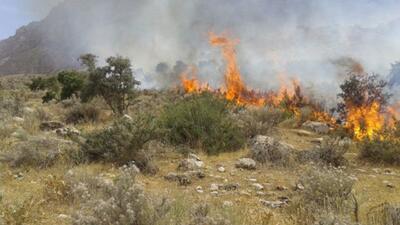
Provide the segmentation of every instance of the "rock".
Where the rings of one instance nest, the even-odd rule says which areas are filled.
[[[253,178],[249,178],[248,181],[253,182],[257,182],[257,179]]]
[[[376,173],[380,173],[380,169],[378,168],[373,168],[372,171]]]
[[[231,201],[224,201],[222,205],[223,208],[229,208],[233,206],[233,202]]]
[[[293,132],[300,136],[313,136],[313,133],[310,132],[305,130],[301,130],[295,129],[297,130],[293,130]]]
[[[166,179],[166,180],[171,182],[173,181],[177,181],[178,179],[178,174],[173,172],[168,173],[165,177],[164,175],[164,179]]]
[[[260,191],[264,189],[264,186],[258,183],[253,183],[252,186],[258,191]]]
[[[201,158],[196,155],[192,153],[191,152],[188,156],[189,159],[192,159],[198,161],[203,161],[200,159]]]
[[[236,168],[240,168],[249,170],[253,170],[256,169],[256,163],[253,159],[249,158],[242,158],[238,160],[235,165]]]
[[[324,139],[322,138],[313,138],[311,141],[312,143],[321,144],[323,143]]]
[[[203,162],[192,158],[187,158],[189,159],[184,159],[179,163],[178,168],[179,171],[189,171],[198,170],[202,168],[203,168],[204,164]]]
[[[275,188],[279,191],[284,191],[289,189],[286,187],[286,186],[280,185]]]
[[[65,220],[66,219],[70,219],[71,217],[67,215],[64,214],[60,214],[56,217],[60,219],[64,219]]]
[[[234,191],[239,189],[240,185],[236,183],[232,183],[230,184],[226,184],[219,187],[221,189],[227,191]]]
[[[286,203],[278,200],[279,201],[270,201],[261,199],[259,200],[261,204],[267,207],[274,208],[280,208],[284,206],[285,204],[286,206]]]
[[[384,168],[384,173],[387,174],[391,174],[394,172],[390,169],[386,168],[385,170]]]
[[[249,192],[245,191],[240,191],[239,195],[240,193],[240,195],[250,197],[251,195]]]
[[[202,187],[201,186],[197,186],[196,188],[196,192],[201,193],[205,192],[204,191]]]
[[[257,191],[256,194],[258,196],[265,196],[266,194],[266,193],[261,191]]]
[[[56,134],[63,137],[80,136],[80,131],[75,128],[71,127],[72,128],[59,128],[55,130]]]
[[[39,130],[46,131],[52,131],[60,128],[64,128],[66,126],[62,123],[57,121],[46,121],[48,122],[43,122],[41,123],[39,128],[41,129]]]
[[[304,186],[300,183],[299,183],[295,185],[295,190],[300,191],[304,190]]]
[[[284,165],[290,162],[292,157],[292,153],[295,148],[291,145],[281,141],[279,141],[271,137],[267,136],[258,135],[252,140],[252,144],[250,149],[251,151],[251,158],[261,163],[267,163],[280,164]]]
[[[329,133],[329,126],[325,123],[313,121],[308,121],[304,123],[303,123],[302,127],[306,129],[308,129],[320,134],[325,134]]]
[[[217,168],[218,172],[224,173],[225,172],[225,168],[222,166],[221,166]]]
[[[126,114],[125,113],[122,117],[123,121],[124,120],[132,121],[133,120],[132,117]]]
[[[395,188],[394,184],[390,183],[388,183],[387,182],[386,187],[391,188]]]
[[[218,191],[219,189],[219,185],[214,183],[213,182],[210,186],[210,191]]]
[[[217,191],[213,191],[209,193],[212,194],[210,195],[216,196],[220,193]]]
[[[25,121],[25,119],[20,117],[15,116],[17,117],[13,117],[13,121],[19,123],[21,123]]]
[[[185,175],[178,175],[177,180],[178,178],[178,184],[182,186],[187,186],[191,184],[192,182],[191,183],[191,178],[189,176]]]
[[[204,172],[200,171],[187,171],[189,172],[185,172],[185,174],[193,178],[195,178],[202,179],[206,177],[204,176],[206,176]]]

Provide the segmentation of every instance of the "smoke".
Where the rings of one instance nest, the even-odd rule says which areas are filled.
[[[90,52],[98,55],[102,58],[118,54],[129,57],[143,80],[143,87],[169,87],[179,80],[179,72],[188,65],[196,66],[201,80],[216,86],[222,81],[224,62],[218,49],[209,46],[207,34],[211,31],[217,33],[225,32],[241,41],[237,46],[238,62],[245,81],[251,87],[263,90],[279,86],[278,76],[295,77],[308,89],[332,99],[336,97],[339,81],[338,76],[350,67],[354,69],[383,74],[387,74],[391,63],[400,59],[400,43],[398,39],[400,32],[400,18],[399,14],[400,2],[396,0],[360,0],[356,1],[338,0],[245,0],[241,1],[221,0],[114,0],[67,0],[49,14],[48,20],[60,20],[65,22],[57,24],[71,30],[72,34],[68,34],[68,49],[74,49],[76,54]],[[48,5],[45,0],[41,5]]]

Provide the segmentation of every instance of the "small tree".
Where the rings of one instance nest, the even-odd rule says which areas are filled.
[[[370,75],[368,74],[357,75],[352,73],[346,81],[340,86],[342,92],[337,95],[341,100],[338,104],[336,110],[340,115],[342,119],[346,118],[348,113],[349,107],[361,107],[370,106],[375,103],[379,103],[380,107],[380,110],[384,110],[385,106],[386,106],[391,95],[385,91],[388,83],[386,81],[379,79],[379,76],[375,74]]]
[[[85,80],[85,76],[82,74],[76,71],[63,71],[58,74],[57,80],[62,84],[62,88],[60,96],[61,100],[67,99],[71,97],[75,94],[76,96],[81,91],[84,85]]]
[[[119,56],[116,57],[111,57],[106,60],[107,65],[103,67],[98,67],[94,69],[93,65],[95,58],[89,56],[89,60],[81,60],[87,65],[89,74],[88,84],[86,85],[85,90],[82,94],[82,101],[88,101],[95,96],[99,95],[103,97],[107,104],[112,110],[115,113],[121,115],[127,110],[129,106],[133,104],[137,94],[135,87],[141,83],[135,79],[132,72],[130,59]]]

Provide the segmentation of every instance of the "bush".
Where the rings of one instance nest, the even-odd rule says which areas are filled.
[[[82,151],[88,156],[89,160],[94,161],[101,160],[107,162],[115,162],[123,164],[131,161],[135,161],[136,165],[145,172],[155,173],[155,166],[151,163],[152,153],[143,149],[144,145],[149,141],[157,138],[156,128],[157,130],[157,123],[152,116],[139,115],[133,119],[124,117],[118,120],[111,126],[101,131],[90,134],[86,141],[82,146]]]
[[[161,119],[163,127],[167,129],[167,136],[169,141],[174,144],[187,144],[194,148],[201,148],[209,154],[216,154],[222,152],[237,150],[243,146],[245,141],[244,135],[239,127],[235,124],[233,119],[228,115],[227,102],[209,93],[204,93],[199,95],[191,96],[177,103],[166,108]]]
[[[383,203],[370,209],[367,214],[368,218],[368,224],[371,225],[378,225],[382,224],[389,225],[398,225],[400,221],[400,206],[399,204],[395,204]]]
[[[240,128],[244,133],[246,137],[252,138],[258,135],[266,135],[270,133],[273,129],[275,127],[281,122],[287,118],[287,116],[282,110],[274,108],[265,107],[263,108],[249,108],[242,111],[234,115],[234,118],[237,119]]]
[[[0,162],[8,163],[12,167],[25,167],[42,168],[46,168],[50,167],[55,164],[60,157],[61,156],[59,148],[60,148],[60,143],[56,140],[51,139],[47,138],[31,138],[27,140],[20,142],[14,146],[13,146],[11,150],[7,152],[0,155]]]
[[[303,199],[305,204],[316,205],[321,207],[325,207],[330,210],[339,211],[345,205],[346,201],[350,199],[354,181],[340,169],[333,168],[329,169],[315,168],[311,170],[302,177],[300,181],[305,188],[303,192]]]
[[[60,96],[61,100],[67,99],[72,97],[74,95],[78,96],[79,93],[82,89],[84,87],[85,77],[84,75],[76,71],[63,71],[58,74],[57,79],[62,85],[62,87]]]
[[[215,218],[210,216],[210,206],[207,204],[203,203],[195,206],[192,211],[192,219],[189,224],[190,225],[231,225],[230,221],[223,218],[219,216]]]
[[[0,202],[0,225],[17,225],[30,224],[30,222],[34,222],[32,218],[34,214],[38,213],[37,207],[39,203],[39,201],[32,199],[27,199],[21,202],[14,202],[10,203]]]
[[[98,184],[99,188],[92,194],[93,190],[86,190],[90,193],[84,201],[80,210],[77,211],[73,217],[73,225],[98,225],[121,224],[153,225],[158,223],[165,215],[169,210],[169,203],[164,199],[160,201],[156,201],[145,194],[142,187],[135,182],[136,172],[129,167],[125,167],[122,171],[120,176],[113,183],[103,182]]]
[[[98,122],[100,117],[101,111],[99,108],[92,104],[87,103],[85,104],[79,104],[71,109],[67,114],[66,119],[66,123],[70,124],[71,123],[76,124],[81,123],[94,122]]]
[[[368,160],[374,163],[385,163],[395,165],[400,165],[400,139],[395,139],[390,138],[381,140],[378,139],[374,140],[368,140],[366,139],[361,142],[359,147],[360,149],[360,158]]]
[[[335,139],[328,138],[323,140],[322,144],[314,149],[307,151],[303,151],[298,153],[298,158],[300,162],[313,161],[317,163],[322,163],[326,165],[335,167],[344,166],[347,164],[347,160],[344,156],[346,152],[347,152],[349,148],[349,144],[345,141],[339,138]]]

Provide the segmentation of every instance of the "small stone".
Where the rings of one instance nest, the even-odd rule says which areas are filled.
[[[164,175],[164,179],[166,179],[168,181],[176,181],[179,179],[177,178],[178,176],[179,175],[173,172],[168,173],[165,177]]]
[[[385,169],[384,172],[386,174],[392,174],[393,172],[389,169]]]
[[[372,171],[374,171],[376,173],[380,173],[380,169],[378,168],[373,168]]]
[[[256,194],[258,196],[265,196],[266,194],[266,193],[261,191],[257,191]]]
[[[304,190],[304,186],[300,183],[298,183],[297,185],[296,183],[295,190],[299,190],[300,191]]]
[[[260,191],[264,189],[264,186],[258,183],[253,183],[252,186],[258,191]]]
[[[240,191],[240,193],[239,194],[243,196],[247,196],[250,197],[251,195],[251,194],[245,191]]]
[[[70,216],[63,214],[59,214],[57,217],[57,218],[62,219],[70,219]]]
[[[226,184],[221,187],[220,188],[227,191],[234,191],[239,189],[240,185],[236,183],[231,183],[233,184]]]
[[[233,202],[229,201],[224,201],[222,206],[224,207],[222,208],[229,208],[233,206]]]
[[[218,191],[214,191],[210,192],[211,195],[216,196],[219,194]]]
[[[278,186],[275,188],[279,191],[284,191],[289,189],[285,186],[281,185],[279,186]]]
[[[253,178],[247,179],[251,182],[257,182],[257,179]]]
[[[276,208],[280,208],[284,206],[285,204],[284,202],[280,201],[271,201],[260,199],[259,202],[263,205],[267,207],[274,208],[272,209]]]
[[[210,191],[218,191],[219,189],[219,185],[214,183],[212,183],[210,187]]]
[[[191,180],[189,176],[185,175],[179,175],[178,178],[178,184],[182,186],[187,186],[191,184]]]
[[[219,167],[218,167],[217,171],[218,169],[218,172],[224,173],[225,172],[225,168],[221,166]]]
[[[199,193],[203,193],[204,191],[202,187],[201,186],[197,186],[196,189],[197,192]]]
[[[13,117],[13,120],[18,123],[21,123],[25,121],[24,118],[19,117],[15,116],[17,117]]]

